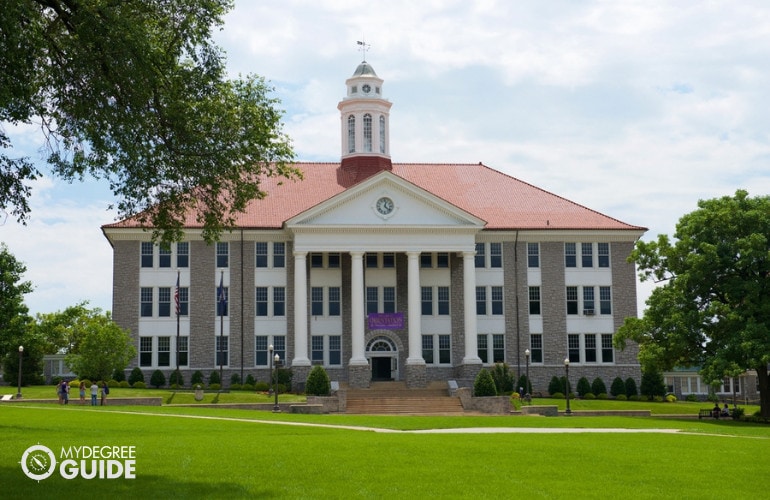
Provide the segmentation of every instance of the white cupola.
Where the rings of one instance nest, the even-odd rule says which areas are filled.
[[[341,157],[344,164],[348,164],[352,158],[370,158],[363,163],[370,164],[374,163],[390,167],[389,128],[389,111],[392,104],[382,97],[382,79],[378,77],[369,62],[362,61],[358,66],[352,76],[346,80],[346,95],[338,105],[341,115]]]

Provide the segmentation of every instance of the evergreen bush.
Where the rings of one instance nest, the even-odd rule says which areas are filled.
[[[119,387],[122,388],[129,388],[130,386],[129,382],[125,380],[119,382]]]
[[[196,370],[193,374],[191,378],[191,386],[200,385],[202,386],[204,382],[203,380],[204,378],[202,373],[200,370]]]
[[[625,394],[629,397],[638,395],[637,385],[635,381],[631,376],[625,380]]]
[[[180,370],[174,370],[170,375],[169,380],[169,384],[173,386],[182,387],[184,386],[184,382],[183,375]]]
[[[231,374],[230,383],[231,386],[236,384],[240,385],[241,382],[239,374],[235,373]]]
[[[245,391],[249,391],[252,392],[256,390],[255,385],[246,383],[246,384],[241,385],[241,390]]]
[[[142,371],[139,367],[134,367],[131,372],[128,379],[129,384],[133,387],[138,381],[144,383],[145,381],[144,375]]]
[[[322,366],[316,364],[307,377],[305,391],[307,395],[324,396],[330,395],[331,391],[330,379],[329,379],[328,375]]]
[[[641,394],[647,397],[648,400],[652,400],[657,397],[662,398],[666,393],[666,389],[662,373],[653,367],[646,367],[643,372],[641,381],[640,390]]]
[[[515,389],[518,390],[520,387],[523,392],[522,395],[530,394],[531,395],[533,391],[532,390],[531,382],[527,379],[526,375],[522,375],[519,379],[518,384]]]
[[[605,400],[609,398],[608,397],[607,393],[601,393],[596,395],[597,399],[601,400]]]
[[[584,399],[589,400],[594,400],[596,399],[596,395],[591,392],[589,392],[583,395],[583,397]]]
[[[478,397],[497,396],[497,392],[494,380],[490,372],[486,368],[482,368],[477,375],[474,382],[474,396]]]
[[[118,381],[116,382],[121,382],[126,380],[124,370],[115,369],[112,375],[112,379]]]
[[[115,387],[119,387],[121,383],[113,379],[110,379],[107,383],[108,387],[112,388]]]
[[[611,385],[610,394],[616,398],[620,395],[626,395],[626,387],[621,377],[617,376],[613,381]]]
[[[565,397],[564,393],[558,391],[552,394],[551,393],[551,398],[556,399],[565,399]]]
[[[581,377],[578,381],[576,389],[579,396],[583,396],[591,391],[591,385],[586,377]]]
[[[242,389],[242,385],[239,383],[232,383],[229,388],[231,391],[240,390]]]
[[[145,382],[141,381],[136,381],[132,386],[133,388],[140,389],[145,389],[146,387],[146,386]]]
[[[616,400],[620,401],[624,401],[628,400],[628,397],[624,394],[619,394],[616,396]]]
[[[561,381],[557,376],[553,376],[549,382],[548,391],[551,396],[557,393],[562,393],[563,395],[564,387]]]
[[[561,378],[560,376],[560,383],[562,388],[562,392],[567,393],[568,393],[573,396],[573,390],[566,376],[562,376]]]
[[[597,395],[608,392],[606,386],[603,380],[599,376],[592,381],[591,387],[591,392]]]
[[[257,392],[268,392],[269,390],[269,386],[267,382],[256,382],[254,385],[254,390]]]
[[[165,376],[161,370],[157,369],[152,373],[150,383],[153,386],[157,389],[166,384],[166,380]]]
[[[288,368],[277,368],[275,371],[275,380],[277,384],[284,386],[284,392],[291,392],[293,372]]]
[[[221,387],[222,386],[218,383],[210,383],[208,388],[211,390],[219,391]]]
[[[504,394],[514,392],[514,377],[511,373],[507,364],[503,363],[496,363],[491,374],[498,394]]]
[[[208,381],[210,386],[213,384],[221,384],[221,379],[220,375],[218,371],[214,371],[210,373]]]
[[[244,383],[245,384],[252,385],[253,387],[256,383],[256,381],[253,375],[252,374],[248,374]]]
[[[697,402],[698,400],[697,396],[694,394],[688,394],[685,398],[686,401],[691,402]]]

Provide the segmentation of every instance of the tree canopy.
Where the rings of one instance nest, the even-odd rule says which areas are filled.
[[[24,335],[27,323],[31,320],[28,314],[28,308],[24,303],[24,296],[32,291],[32,284],[28,281],[23,281],[23,275],[26,271],[26,266],[21,262],[10,252],[5,244],[0,242],[0,358],[7,355],[18,356],[18,346],[23,345]]]
[[[282,131],[277,99],[270,96],[272,90],[261,77],[250,75],[235,80],[227,79],[224,54],[211,40],[212,28],[221,26],[223,15],[232,8],[232,0],[144,0],[140,2],[93,0],[19,0],[5,3],[0,11],[0,124],[38,124],[46,140],[47,161],[55,174],[69,181],[91,176],[108,180],[115,197],[119,217],[137,217],[144,225],[154,228],[154,236],[166,242],[180,239],[186,211],[193,211],[207,241],[216,239],[222,230],[232,226],[236,216],[250,201],[264,196],[257,179],[262,175],[298,178],[302,174],[291,164],[294,155],[288,138]],[[13,155],[11,138],[0,125],[0,205],[23,223],[29,218],[30,181],[42,175],[30,158]]]
[[[617,346],[623,347],[626,340],[630,339],[640,343],[640,362],[666,371],[676,366],[701,367],[701,375],[707,382],[716,382],[726,376],[736,376],[747,370],[756,370],[759,382],[761,414],[770,418],[770,378],[768,374],[770,359],[770,196],[749,197],[747,191],[739,190],[734,195],[699,202],[697,210],[682,217],[677,224],[673,242],[665,235],[659,235],[657,241],[647,242],[639,241],[629,259],[637,264],[642,280],[654,279],[665,283],[652,291],[643,318],[627,318],[616,337]]]

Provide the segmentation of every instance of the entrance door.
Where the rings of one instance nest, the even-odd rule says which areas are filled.
[[[388,381],[392,380],[391,373],[391,357],[371,357],[372,375],[372,381]]]

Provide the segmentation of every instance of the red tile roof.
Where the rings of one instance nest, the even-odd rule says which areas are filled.
[[[392,173],[487,222],[486,230],[530,229],[623,230],[645,231],[643,227],[630,225],[575,203],[481,164],[426,164],[392,163]],[[245,213],[236,216],[238,227],[264,229],[281,228],[285,221],[362,181],[362,175],[352,175],[349,168],[341,168],[341,163],[297,163],[297,167],[304,173],[304,181],[288,181],[282,178],[263,178],[261,188],[269,194],[264,199],[252,201]],[[139,227],[135,220],[128,219],[104,226],[104,228]],[[201,227],[190,213],[187,228]]]

